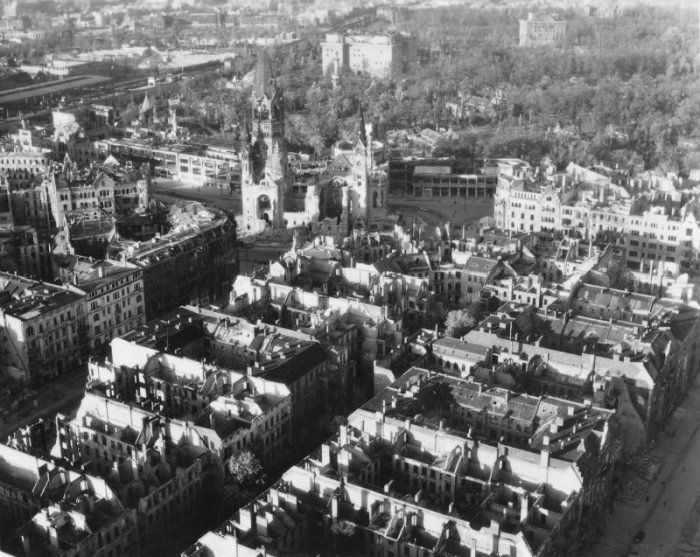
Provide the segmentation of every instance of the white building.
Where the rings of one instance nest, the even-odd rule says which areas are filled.
[[[536,177],[528,168],[500,172],[494,202],[494,215],[497,226],[503,230],[520,233],[556,231],[571,237],[593,240],[603,235],[618,246],[624,248],[627,267],[634,270],[658,272],[660,267],[679,268],[683,271],[700,269],[700,205],[696,199],[677,209],[668,210],[666,206],[672,194],[641,188],[637,181],[631,179],[629,189],[616,184],[606,176],[571,163],[565,173]]]
[[[3,341],[0,347],[0,360],[5,371],[25,381],[38,381],[76,369],[81,363],[88,340],[85,322],[85,295],[71,286],[63,287],[40,282],[0,272],[0,315],[3,325],[0,329],[0,337]]]
[[[43,183],[46,198],[50,204],[54,220],[57,226],[61,227],[77,219],[96,221],[106,216],[116,216],[129,213],[139,207],[144,208],[149,204],[149,185],[139,172],[134,169],[117,167],[87,168],[79,171],[69,164],[64,164],[63,171],[49,173]]]
[[[555,15],[549,14],[536,15],[530,12],[526,20],[519,20],[519,44],[521,47],[542,46],[561,45],[565,43],[566,37],[567,22]]]
[[[98,349],[109,343],[112,339],[145,324],[143,273],[141,268],[116,265],[108,261],[93,261],[80,257],[68,257],[60,269],[61,274],[76,287],[85,293],[87,322],[89,328],[91,349]]]
[[[321,44],[323,73],[333,75],[347,71],[365,74],[379,78],[388,78],[407,71],[414,62],[416,53],[414,41],[409,36],[395,33],[380,35],[364,35],[329,33]]]

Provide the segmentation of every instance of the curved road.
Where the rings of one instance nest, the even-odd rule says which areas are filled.
[[[414,219],[418,219],[426,224],[430,233],[437,226],[444,226],[448,221],[452,226],[452,233],[460,233],[462,225],[470,226],[477,222],[480,218],[493,215],[493,205],[492,200],[485,198],[481,200],[470,199],[462,204],[463,198],[443,198],[439,201],[425,200],[410,198],[402,198],[398,197],[389,199],[389,208],[400,213],[406,222],[410,223]]]

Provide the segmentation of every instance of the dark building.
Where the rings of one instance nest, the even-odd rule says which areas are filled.
[[[144,288],[146,304],[146,319],[150,320],[186,304],[209,304],[228,296],[232,279],[237,272],[236,224],[223,213],[212,209],[206,209],[197,203],[181,204],[182,211],[180,220],[174,222],[171,215],[172,230],[167,234],[144,242],[118,242],[108,249],[108,259],[126,266],[141,267],[144,272]]]

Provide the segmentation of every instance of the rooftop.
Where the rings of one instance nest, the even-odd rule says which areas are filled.
[[[5,314],[10,315],[22,320],[29,320],[50,312],[62,307],[71,305],[81,299],[83,294],[68,287],[62,287],[55,285],[31,280],[6,273],[0,272],[0,307]]]

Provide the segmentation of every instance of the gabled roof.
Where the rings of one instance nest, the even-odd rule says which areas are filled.
[[[147,112],[153,108],[153,105],[152,105],[148,96],[147,92],[142,103],[140,110],[141,115],[142,114]]]

